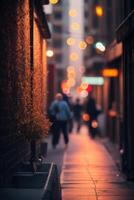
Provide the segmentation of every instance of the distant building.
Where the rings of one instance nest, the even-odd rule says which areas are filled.
[[[54,61],[55,69],[56,87],[57,87],[56,90],[59,90],[61,85],[61,81],[65,78],[65,70],[68,64],[68,48],[66,44],[66,40],[68,36],[69,33],[68,32],[69,21],[68,15],[69,1],[58,1],[60,2],[54,5],[53,6],[53,12],[51,20],[52,26],[52,45],[54,52]]]
[[[85,39],[88,45],[87,49],[85,50],[84,61],[84,65],[86,69],[86,74],[88,74],[92,72],[99,73],[100,65],[101,67],[104,63],[105,62],[104,57],[102,53],[96,50],[95,46],[97,42],[99,42],[103,43],[104,46],[106,46],[108,42],[108,35],[106,18],[106,17],[103,16],[107,13],[105,11],[106,5],[103,0],[101,3],[97,0],[85,0],[84,10],[84,23],[85,35]],[[103,11],[102,16],[97,16],[96,12],[95,10],[98,5],[101,6],[101,7]],[[93,72],[92,70],[93,68]]]

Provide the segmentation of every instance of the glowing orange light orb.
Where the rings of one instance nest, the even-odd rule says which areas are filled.
[[[75,43],[75,39],[71,37],[67,39],[66,43],[70,46],[74,45]]]
[[[75,79],[71,78],[69,79],[68,79],[67,83],[69,87],[73,87],[75,84]]]
[[[86,113],[85,112],[82,116],[83,121],[87,122],[88,121],[90,120],[90,115],[89,115]]]
[[[83,89],[81,90],[86,90],[88,87],[88,83],[84,82],[80,84],[82,85],[80,87]]]
[[[95,120],[93,120],[91,125],[93,128],[97,128],[98,126],[98,122]]]
[[[67,76],[70,80],[70,78],[75,78],[76,75],[75,72],[69,72],[67,75]]]
[[[79,23],[75,23],[77,22],[71,24],[71,29],[74,30],[79,30],[80,28],[80,27]]]
[[[84,50],[85,48],[86,50],[87,45],[85,41],[80,41],[79,46],[79,48]]]
[[[74,52],[70,54],[70,60],[74,61],[78,60],[78,54]]]
[[[75,17],[77,16],[77,11],[74,9],[70,9],[68,14],[70,15],[68,16]]]
[[[60,1],[58,0],[50,0],[48,1],[52,4],[56,4]]]
[[[103,16],[103,8],[102,7],[98,5],[98,6],[95,7],[95,9],[96,15],[100,17]]]
[[[81,87],[77,87],[76,89],[76,93],[79,95],[80,94],[82,90]]]

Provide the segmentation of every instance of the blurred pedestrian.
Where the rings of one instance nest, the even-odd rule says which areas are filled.
[[[92,137],[94,138],[96,136],[98,125],[97,118],[99,113],[96,107],[95,97],[94,99],[92,91],[89,95],[86,106],[86,112],[89,116],[89,118],[88,127]]]
[[[80,103],[80,99],[78,98],[77,97],[76,102],[73,106],[73,113],[74,121],[76,122],[77,128],[77,132],[79,132],[81,124],[81,119],[82,109],[82,105]]]
[[[70,96],[68,96],[64,93],[62,93],[63,97],[63,101],[64,99],[67,103],[69,107],[71,112],[71,116],[72,116],[69,120],[68,125],[68,129],[69,133],[71,133],[73,129],[73,110],[72,97]]]
[[[53,148],[56,148],[56,146],[59,142],[60,136],[60,132],[62,132],[64,138],[65,146],[66,149],[69,141],[68,132],[68,121],[70,120],[71,116],[71,112],[69,107],[66,101],[63,100],[63,95],[61,93],[57,93],[55,97],[55,99],[50,106],[49,112],[52,113],[49,115],[53,116],[53,120],[52,137],[52,142]]]
[[[68,103],[71,113],[71,117],[69,121],[69,133],[71,133],[73,129],[73,108],[72,97],[70,95]]]

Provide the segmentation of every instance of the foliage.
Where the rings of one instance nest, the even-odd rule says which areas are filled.
[[[18,131],[18,133],[22,133],[24,137],[28,140],[36,139],[40,139],[46,137],[47,137],[50,126],[50,124],[49,120],[43,113],[41,114],[37,112],[33,112],[30,118],[22,120],[19,122]]]
[[[7,93],[8,116],[12,123],[8,123],[8,128],[11,128],[10,132],[15,134],[20,135],[29,140],[33,139],[39,139],[47,136],[50,125],[50,123],[46,116],[46,114],[42,113],[46,110],[47,88],[47,72],[46,53],[45,55],[46,47],[46,41],[43,40],[41,35],[35,22],[34,21],[33,46],[34,52],[30,47],[30,23],[29,1],[27,0],[17,2],[16,7],[17,11],[13,12],[12,21],[14,18],[14,26],[10,26],[10,19],[5,33],[3,33],[7,35],[6,40],[8,46],[6,55],[9,57],[7,66],[8,70],[8,89],[4,91]],[[33,58],[31,58],[31,51],[33,51]],[[12,13],[11,11],[8,13]],[[16,19],[15,15],[16,13]]]

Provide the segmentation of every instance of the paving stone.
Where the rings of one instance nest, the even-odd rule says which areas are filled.
[[[126,181],[121,173],[117,167],[112,157],[107,150],[99,138],[92,140],[87,133],[86,127],[82,127],[80,134],[73,133],[69,135],[70,141],[68,149],[64,152],[64,144],[62,138],[60,142],[58,148],[54,152],[50,147],[48,154],[48,159],[55,162],[59,166],[59,170],[61,173],[61,178],[60,176],[62,191],[62,200],[134,200],[134,183]]]

